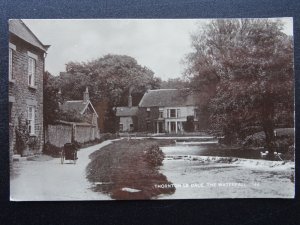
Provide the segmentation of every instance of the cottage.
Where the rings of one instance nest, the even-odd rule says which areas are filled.
[[[43,76],[45,65],[45,59],[47,50],[50,45],[44,45],[23,22],[22,20],[17,19],[9,20],[9,72],[8,76],[9,84],[9,104],[10,154],[16,153],[24,155],[38,153],[42,151],[43,145]],[[29,139],[34,143],[31,147],[26,149],[26,152],[19,148],[21,140],[17,136],[16,131],[21,128],[24,124],[28,132],[25,132],[31,137],[23,143],[28,144]]]
[[[62,105],[61,103],[60,109],[68,115],[68,117],[65,122],[78,122],[78,121],[74,121],[74,117],[80,119],[80,122],[84,122],[82,123],[77,123],[82,125],[84,124],[90,127],[91,131],[89,135],[84,134],[80,136],[79,134],[77,139],[81,139],[85,137],[83,136],[89,136],[88,140],[94,140],[95,138],[99,138],[99,132],[97,118],[98,120],[98,115],[91,102],[89,98],[89,92],[87,86],[86,89],[84,93],[83,94],[83,100],[77,100],[65,101]]]
[[[188,126],[193,126],[191,130],[195,130],[198,119],[197,115],[197,105],[196,96],[188,93],[184,90],[172,89],[159,89],[157,90],[150,90],[145,93],[139,104],[138,121],[139,131],[149,132],[156,133],[181,133],[189,129]]]
[[[135,131],[138,129],[137,124],[137,119],[138,107],[136,107],[132,106],[132,98],[131,93],[128,98],[128,107],[116,107],[116,115],[119,119],[119,131],[122,132],[130,132]]]

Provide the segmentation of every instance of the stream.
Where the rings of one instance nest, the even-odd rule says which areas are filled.
[[[182,156],[186,155],[205,156],[210,156],[229,157],[233,157],[251,159],[261,159],[259,150],[250,150],[237,148],[223,147],[217,143],[211,142],[212,143],[206,142],[196,142],[198,143],[192,142],[186,142],[182,143],[178,142],[174,145],[162,147],[161,148],[163,152],[164,152],[166,156],[172,155],[173,156],[181,155]]]

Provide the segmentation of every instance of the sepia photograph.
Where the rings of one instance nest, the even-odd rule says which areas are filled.
[[[280,17],[276,18],[157,19],[9,19],[9,26],[9,88],[9,138],[10,168],[10,201],[137,200],[259,198],[295,198],[295,93],[293,17]]]

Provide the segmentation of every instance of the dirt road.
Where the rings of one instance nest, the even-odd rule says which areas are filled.
[[[90,189],[91,185],[86,178],[86,167],[90,161],[89,156],[91,153],[111,143],[111,141],[105,141],[103,143],[86,148],[81,149],[78,153],[78,159],[76,164],[68,164],[68,160],[64,162],[67,163],[62,165],[59,158],[52,158],[44,156],[40,157],[37,161],[26,161],[14,162],[15,175],[11,177],[10,188],[10,196],[11,200],[16,201],[63,200],[109,200],[110,196],[94,192]]]

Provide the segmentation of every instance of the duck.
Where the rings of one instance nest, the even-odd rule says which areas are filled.
[[[266,158],[269,153],[269,151],[264,151],[266,152],[260,152],[261,158]]]

